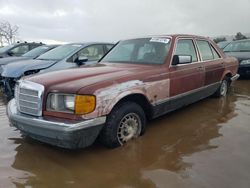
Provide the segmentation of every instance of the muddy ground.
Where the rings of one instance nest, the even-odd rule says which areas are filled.
[[[250,182],[250,80],[241,80],[236,82],[230,94],[225,98],[221,99],[209,98],[150,122],[145,135],[124,147],[112,150],[105,148],[98,143],[86,149],[75,151],[63,150],[40,143],[28,138],[22,137],[20,133],[9,125],[6,115],[6,104],[0,95],[0,188],[13,187],[98,187],[109,188],[118,187],[123,188],[138,187],[149,188],[153,187],[172,188],[186,187],[195,188],[250,188]]]

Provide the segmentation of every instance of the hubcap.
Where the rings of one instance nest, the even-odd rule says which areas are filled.
[[[227,81],[226,80],[222,80],[224,81],[222,82],[220,90],[221,96],[226,96],[227,92]]]
[[[117,136],[120,143],[122,145],[130,140],[139,136],[141,131],[141,121],[138,115],[134,113],[128,113],[130,114],[125,115],[120,122],[117,133]]]

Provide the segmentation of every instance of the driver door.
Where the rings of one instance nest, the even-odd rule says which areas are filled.
[[[195,92],[204,86],[205,69],[203,63],[199,61],[197,50],[192,39],[186,38],[182,39],[178,39],[176,43],[175,51],[174,55],[187,55],[192,57],[192,62],[184,64],[170,65],[170,102],[171,108],[176,109],[193,102],[197,100],[200,96]]]

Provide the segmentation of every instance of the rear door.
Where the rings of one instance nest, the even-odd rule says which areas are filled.
[[[203,40],[198,39],[196,42],[200,53],[201,59],[204,65],[205,69],[205,86],[206,86],[220,82],[220,80],[225,68],[223,59],[221,58],[219,54],[213,46],[207,41],[202,39]]]
[[[196,101],[199,96],[193,95],[196,91],[204,86],[204,80],[205,72],[203,63],[199,61],[198,53],[193,39],[181,38],[176,42],[176,46],[175,50],[174,55],[188,55],[192,56],[192,61],[191,63],[175,65],[171,65],[170,68],[170,89],[171,105],[173,109],[178,108],[186,104]]]

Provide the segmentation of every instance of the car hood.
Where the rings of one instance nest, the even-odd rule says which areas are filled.
[[[0,58],[3,58],[8,57],[10,56],[6,55],[6,53],[0,53]]]
[[[13,63],[19,61],[30,59],[31,58],[25,57],[8,57],[4,58],[1,58],[0,61],[0,66],[3,65],[10,64],[8,63]]]
[[[25,72],[31,70],[38,70],[47,68],[51,66],[57,62],[53,60],[35,60],[31,59],[33,60],[28,60],[20,61],[13,63],[8,64],[3,66],[2,76],[5,77],[18,78],[24,75]]]
[[[250,59],[250,52],[224,52],[227,56],[232,57],[234,57],[238,59],[239,61],[247,59]]]
[[[114,83],[118,83],[122,80],[123,81],[135,80],[139,80],[143,78],[141,73],[150,72],[150,74],[154,74],[154,70],[156,70],[155,66],[149,65],[138,65],[114,63],[98,63],[100,64],[80,68],[76,68],[65,70],[56,71],[42,74],[29,77],[27,80],[41,84],[45,86],[47,92],[54,91],[58,91],[68,93],[77,93],[80,89],[88,87],[97,87],[97,85],[102,87],[106,87]]]

